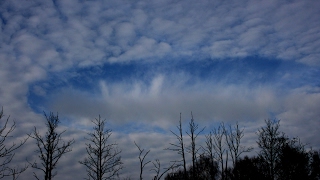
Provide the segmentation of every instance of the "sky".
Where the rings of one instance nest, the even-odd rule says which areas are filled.
[[[148,159],[153,160],[159,158],[164,164],[176,157],[174,152],[163,151],[175,140],[170,132],[178,125],[180,113],[184,124],[188,123],[192,113],[196,122],[208,132],[222,122],[233,125],[237,122],[245,129],[244,144],[256,147],[257,130],[264,125],[264,119],[279,119],[281,128],[289,137],[299,137],[304,142],[316,149],[320,149],[320,12],[320,1],[312,0],[301,1],[297,0],[183,0],[107,0],[1,0],[0,5],[0,102],[5,115],[16,122],[13,140],[18,140],[24,137],[36,127],[45,133],[45,119],[42,112],[59,113],[61,130],[66,129],[65,139],[76,139],[72,151],[63,158],[59,164],[57,179],[80,179],[86,176],[84,167],[77,162],[85,157],[84,145],[86,133],[92,129],[92,120],[100,115],[108,120],[108,127],[113,130],[111,142],[117,142],[122,150],[122,157],[125,167],[122,172],[122,177],[130,177],[134,179],[138,177],[138,150],[134,145],[134,141],[143,148],[152,150]],[[24,163],[26,158],[36,160],[35,142],[31,138],[16,155],[14,163]],[[33,170],[29,168],[19,179],[32,179]],[[145,178],[152,177],[152,172],[146,170]]]

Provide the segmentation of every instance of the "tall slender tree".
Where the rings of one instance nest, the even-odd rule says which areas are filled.
[[[196,145],[196,140],[198,136],[205,128],[205,127],[198,131],[199,125],[194,122],[194,120],[192,112],[191,113],[191,119],[189,123],[189,133],[188,131],[186,132],[189,137],[190,137],[191,141],[189,148],[187,149],[190,154],[191,154],[192,160],[192,169],[193,167],[192,175],[191,173],[193,179],[197,179],[196,166],[198,152],[200,148],[197,148]]]
[[[85,165],[87,171],[88,179],[98,180],[102,180],[113,179],[119,175],[119,171],[123,168],[120,153],[122,152],[118,148],[116,143],[110,143],[110,137],[112,133],[111,129],[106,128],[106,119],[102,120],[100,116],[91,122],[95,125],[93,128],[93,132],[88,133],[89,138],[85,138],[90,142],[86,144],[86,150],[88,155],[83,161],[79,161],[79,163]]]
[[[204,153],[207,158],[209,158],[209,162],[211,162],[207,165],[211,168],[209,169],[214,169],[215,166],[217,166],[217,173],[218,171],[218,166],[220,165],[218,165],[216,160],[217,158],[215,150],[214,152],[214,148],[213,135],[211,131],[210,132],[210,133],[204,136],[206,137],[205,143],[205,147],[203,147]],[[211,176],[211,180],[214,180],[215,178],[215,176]],[[210,173],[213,174],[213,172]]]
[[[171,131],[172,134],[174,134],[178,141],[175,145],[175,143],[171,143],[169,144],[173,147],[169,148],[165,148],[168,150],[176,151],[177,153],[181,155],[181,160],[176,162],[180,162],[183,167],[183,173],[184,179],[187,179],[187,171],[186,162],[185,151],[185,147],[183,137],[183,132],[181,120],[181,114],[180,112],[180,117],[179,124],[180,125],[176,126],[179,132],[177,133]]]
[[[212,142],[213,146],[212,147],[214,151],[216,154],[216,161],[219,163],[220,167],[221,179],[224,180],[226,179],[226,174],[228,158],[228,149],[226,146],[224,137],[226,132],[224,123],[221,123],[217,128],[213,129],[212,134]]]
[[[65,130],[59,133],[57,129],[60,122],[58,115],[54,115],[51,111],[48,116],[45,112],[44,114],[46,121],[47,132],[43,137],[40,133],[35,126],[33,133],[29,134],[29,137],[35,139],[38,149],[36,152],[41,161],[40,166],[36,161],[32,163],[28,161],[32,168],[40,170],[44,173],[44,180],[50,180],[58,173],[52,170],[56,169],[59,159],[65,154],[72,151],[71,146],[74,142],[74,140],[70,140],[66,142],[62,140],[62,136]],[[34,172],[34,177],[39,180],[39,176]]]

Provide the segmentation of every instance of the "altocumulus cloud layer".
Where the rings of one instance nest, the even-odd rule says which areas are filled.
[[[250,1],[240,0],[221,1],[217,0],[181,1],[160,0],[146,1],[131,1],[119,0],[101,1],[97,0],[89,1],[72,0],[64,1],[31,1],[5,0],[0,2],[0,106],[4,107],[4,112],[17,122],[19,130],[16,134],[17,139],[30,132],[34,126],[43,128],[42,111],[58,111],[64,127],[70,129],[68,137],[74,137],[77,142],[74,147],[74,151],[62,160],[61,166],[66,168],[60,169],[57,178],[67,174],[71,177],[83,178],[85,174],[73,173],[83,168],[77,162],[83,155],[83,137],[91,125],[89,121],[100,114],[109,120],[114,130],[114,138],[122,146],[125,165],[124,174],[134,177],[138,160],[133,141],[139,142],[143,146],[153,148],[154,153],[168,146],[168,131],[176,125],[181,111],[186,122],[192,110],[197,121],[203,125],[210,127],[221,121],[232,123],[238,120],[240,125],[247,127],[246,142],[254,142],[256,137],[254,133],[263,123],[263,119],[272,118],[281,119],[282,128],[291,136],[299,136],[307,143],[319,148],[320,106],[320,14],[318,1]],[[26,156],[32,160],[35,143],[30,140],[24,149],[25,154],[17,156],[18,162],[23,162]],[[163,160],[172,156],[165,152],[161,151]],[[21,179],[27,179],[32,176],[30,171]]]

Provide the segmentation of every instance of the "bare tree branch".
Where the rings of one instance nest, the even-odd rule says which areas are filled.
[[[160,175],[161,169],[161,164],[159,159],[156,159],[155,162],[152,162],[154,166],[154,168],[150,170],[157,172],[156,173],[156,174],[153,179],[154,180],[160,180],[162,176],[170,170],[171,170],[177,167],[177,166],[174,161],[173,165],[172,163],[168,168],[163,168],[164,170]]]
[[[135,141],[134,143],[137,148],[138,148],[139,152],[140,169],[140,180],[144,179],[142,177],[144,167],[152,161],[150,161],[144,162],[144,161],[146,157],[150,151],[149,149],[143,156],[144,149],[141,149],[136,143]]]
[[[28,167],[27,165],[21,168],[17,167],[13,168],[9,167],[9,165],[15,155],[14,151],[15,151],[23,145],[25,144],[25,143],[28,139],[28,137],[22,140],[21,140],[19,144],[17,144],[14,142],[9,146],[8,146],[4,143],[7,142],[9,137],[11,137],[10,135],[15,129],[16,127],[15,120],[11,126],[8,126],[8,124],[10,116],[8,116],[3,125],[0,129],[0,175],[0,179],[8,176],[12,176],[14,178],[12,179],[17,179],[21,173],[25,171]],[[0,121],[4,116],[3,111],[3,107],[0,112]]]

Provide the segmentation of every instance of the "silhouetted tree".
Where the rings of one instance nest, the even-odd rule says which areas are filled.
[[[141,149],[140,146],[138,146],[134,141],[134,143],[138,149],[139,151],[139,158],[138,156],[140,163],[140,175],[139,173],[140,180],[141,180],[144,178],[142,177],[143,173],[144,167],[152,161],[150,161],[144,162],[145,159],[148,154],[149,154],[150,150],[148,150],[148,151],[144,153],[144,149]]]
[[[319,180],[320,178],[320,160],[319,151],[311,151],[310,154],[310,172],[309,174],[310,180]]]
[[[266,173],[268,170],[265,165],[265,164],[264,160],[259,157],[254,157],[248,158],[250,157],[246,156],[243,158],[238,160],[235,165],[232,171],[233,178],[231,179],[236,180],[257,180],[255,179],[264,180],[268,180],[267,174]]]
[[[167,168],[163,168],[163,170],[161,173],[161,164],[159,159],[155,159],[152,163],[154,167],[150,170],[153,171],[156,173],[153,179],[154,180],[160,180],[164,174],[168,172],[169,170],[173,169],[178,166],[175,163],[175,162],[168,167]],[[139,151],[139,155],[140,169],[140,176],[139,174],[140,180],[144,179],[143,178],[143,171],[146,165],[150,163],[152,161],[149,161],[145,162],[145,159],[148,154],[149,154],[150,150],[144,153],[144,149],[141,149],[139,145],[136,144],[136,142],[134,142],[135,146],[137,147]]]
[[[172,134],[174,134],[178,141],[176,144],[172,143],[169,144],[173,147],[171,148],[167,148],[167,150],[170,150],[178,152],[181,156],[181,160],[176,162],[182,162],[183,171],[182,169],[182,171],[185,176],[186,176],[187,171],[186,162],[185,151],[185,147],[183,139],[183,132],[181,120],[181,114],[180,112],[180,117],[179,124],[180,125],[176,126],[179,132],[179,134],[175,133],[176,132],[171,131]],[[188,177],[184,177],[185,179]]]
[[[198,174],[196,173],[196,169],[197,155],[200,148],[197,148],[196,145],[196,140],[198,136],[204,129],[205,128],[203,128],[197,132],[198,128],[198,124],[195,123],[194,120],[192,113],[191,114],[191,121],[189,123],[189,133],[188,131],[186,132],[188,136],[189,136],[191,140],[190,147],[189,146],[188,151],[191,155],[192,159],[192,168],[194,168],[191,172],[193,173],[191,174],[193,179],[197,179],[196,175],[197,176]]]
[[[218,163],[216,162],[212,162],[210,157],[208,157],[204,155],[200,155],[197,162],[196,162],[194,167],[192,166],[189,167],[187,171],[186,176],[181,169],[177,169],[176,171],[171,172],[166,175],[165,180],[214,180],[217,178],[219,170]]]
[[[3,178],[7,176],[11,176],[14,178],[12,179],[17,179],[22,172],[26,170],[29,166],[25,166],[21,168],[17,167],[13,168],[8,166],[10,163],[15,155],[15,151],[19,148],[26,142],[28,138],[21,140],[19,144],[12,142],[12,144],[8,146],[6,144],[11,133],[15,130],[16,126],[15,121],[13,121],[13,124],[9,126],[8,125],[9,120],[10,116],[8,116],[8,117],[3,124],[0,129],[0,178]],[[1,122],[4,116],[3,111],[3,107],[0,112],[0,118]]]
[[[287,139],[282,132],[279,131],[279,122],[281,121],[273,120],[268,119],[270,120],[265,120],[266,124],[266,126],[259,129],[257,133],[258,137],[258,139],[257,143],[260,148],[260,152],[259,155],[265,162],[268,169],[268,176],[271,180],[275,180],[276,178],[277,171],[276,166],[280,159],[280,153]]]
[[[214,148],[213,135],[211,131],[208,135],[205,135],[206,138],[205,143],[206,144],[205,147],[203,147],[204,152],[206,157],[209,158],[209,159],[212,164],[208,165],[211,167],[214,167],[216,165],[218,169],[218,173],[219,171],[219,165],[217,164],[218,165],[214,164],[218,162],[214,161],[217,159],[216,156],[216,151],[215,153]],[[211,180],[213,180],[212,178]]]
[[[207,157],[211,158],[213,163],[215,160],[219,165],[220,175],[222,180],[231,179],[232,174],[232,170],[231,166],[228,166],[229,156],[231,156],[233,168],[242,153],[249,152],[254,148],[251,147],[247,148],[241,145],[241,141],[244,135],[244,129],[240,129],[238,123],[234,126],[230,125],[226,127],[222,121],[219,126],[215,128],[207,135],[206,134],[205,146],[203,149]]]
[[[173,170],[173,172],[168,173],[165,177],[164,179],[167,180],[189,180],[190,178],[187,173],[187,170],[185,173],[183,169],[178,168],[177,170]]]
[[[238,123],[236,123],[236,124],[232,129],[232,126],[229,126],[229,129],[226,129],[225,132],[226,140],[228,147],[229,153],[231,157],[233,164],[234,167],[236,163],[242,153],[249,152],[253,149],[252,147],[246,148],[246,147],[241,145],[241,139],[243,138],[244,134],[244,129],[241,130]]]
[[[195,169],[195,173],[197,174],[197,179],[202,180],[206,179],[207,180],[213,180],[217,179],[219,171],[219,168],[218,163],[209,157],[204,155],[201,155],[199,159],[196,163],[194,168],[191,170]]]
[[[90,142],[86,144],[86,151],[88,156],[82,161],[79,161],[79,163],[85,165],[88,177],[88,179],[101,180],[114,179],[122,168],[122,163],[120,154],[122,150],[118,150],[116,143],[109,143],[109,139],[112,134],[110,129],[106,129],[106,119],[102,120],[100,116],[91,122],[95,125],[93,128],[93,132],[88,133],[89,138],[85,138]]]
[[[279,161],[276,167],[278,170],[277,179],[286,180],[295,180],[308,179],[309,175],[309,153],[305,150],[304,145],[300,144],[300,140],[296,139],[290,140],[288,140],[283,146],[280,152]]]
[[[225,123],[221,123],[217,128],[213,129],[212,133],[213,147],[214,151],[216,154],[216,160],[220,165],[220,167],[221,179],[224,180],[226,179],[226,174],[228,158],[228,150],[226,146],[225,139],[224,139],[226,131],[224,124]]]
[[[155,162],[152,162],[154,166],[154,168],[150,170],[152,170],[156,172],[156,174],[153,179],[154,180],[160,180],[164,174],[165,174],[170,170],[176,168],[174,167],[178,167],[175,164],[175,162],[168,167],[167,168],[163,168],[163,170],[161,173],[161,164],[159,159],[156,159]]]
[[[60,123],[58,115],[54,115],[51,111],[48,117],[44,112],[44,114],[46,121],[47,133],[42,137],[35,126],[33,133],[29,134],[29,137],[35,139],[38,148],[37,152],[41,162],[40,165],[35,161],[34,163],[29,162],[32,168],[40,170],[44,173],[44,180],[50,180],[58,173],[52,171],[56,168],[57,164],[62,155],[71,151],[71,145],[75,142],[72,140],[65,142],[62,139],[62,135],[65,131],[65,130],[59,133],[57,132],[58,124]],[[39,178],[34,171],[34,177],[39,180]]]

